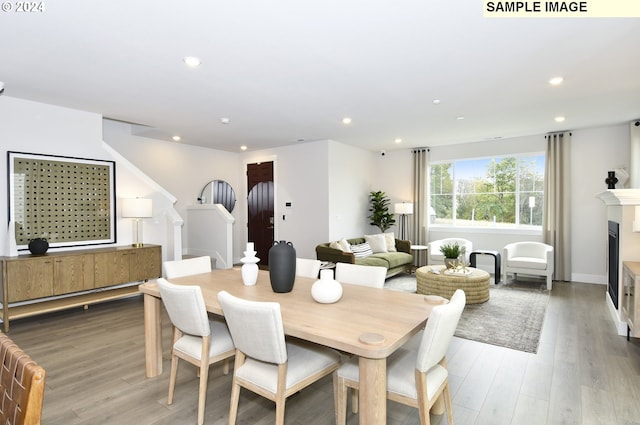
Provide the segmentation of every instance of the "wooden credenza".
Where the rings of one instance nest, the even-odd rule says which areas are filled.
[[[17,257],[0,257],[1,277],[2,281],[0,286],[2,305],[1,313],[5,332],[9,332],[9,320],[79,306],[86,307],[91,304],[138,294],[137,282],[161,277],[162,258],[161,247],[157,245],[145,245],[141,247],[124,246],[48,253],[44,255],[21,255]]]

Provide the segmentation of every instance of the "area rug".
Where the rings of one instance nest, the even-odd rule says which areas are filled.
[[[455,335],[462,338],[504,347],[531,353],[536,353],[538,348],[539,340],[543,325],[546,309],[549,299],[549,293],[544,283],[523,281],[515,283],[491,285],[490,290],[490,299],[486,303],[466,305],[456,331]],[[415,276],[405,276],[388,279],[385,287],[389,289],[400,290],[408,292],[415,292]]]

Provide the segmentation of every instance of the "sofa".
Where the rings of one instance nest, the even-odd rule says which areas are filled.
[[[350,246],[361,246],[368,240],[364,237],[359,238],[343,239],[340,241],[322,243],[316,246],[316,251],[317,259],[321,261],[339,263],[339,262],[374,266],[381,266],[387,269],[386,278],[390,277],[403,272],[412,270],[414,260],[411,251],[411,242],[407,240],[403,240],[392,238],[395,243],[396,252],[380,252],[374,248],[372,253],[363,257],[359,257],[352,252],[348,252],[344,250],[346,243]]]

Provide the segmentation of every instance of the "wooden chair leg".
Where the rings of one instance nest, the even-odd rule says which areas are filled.
[[[443,394],[442,395],[444,399],[445,408],[446,412],[448,425],[454,425],[453,410],[449,385],[448,382],[443,390]]]
[[[335,415],[335,421],[336,425],[346,425],[347,396],[347,388],[343,380],[338,377],[337,371],[333,371],[333,376],[334,403]]]
[[[179,358],[172,353],[170,373],[169,390],[167,404],[171,405],[173,402],[174,393],[177,374]]]
[[[200,369],[199,389],[198,402],[198,425],[202,425],[204,422],[204,417],[206,402],[206,396],[208,377],[208,371],[209,367],[208,363],[208,359],[203,359]]]
[[[239,368],[244,362],[245,357],[240,351],[236,350],[235,355],[234,372],[234,376],[232,382],[231,396],[230,400],[229,421],[229,425],[235,425],[237,418],[238,405],[239,403],[240,386],[237,382],[235,375],[235,371],[239,369]]]
[[[359,409],[359,390],[355,388],[351,388],[351,395],[352,413],[357,414]]]

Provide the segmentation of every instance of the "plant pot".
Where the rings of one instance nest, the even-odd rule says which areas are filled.
[[[31,253],[35,255],[41,255],[46,253],[49,247],[49,244],[47,240],[43,238],[36,238],[29,241],[28,247]]]
[[[458,259],[456,258],[446,258],[445,256],[444,263],[447,269],[453,269],[457,267],[458,263]]]

